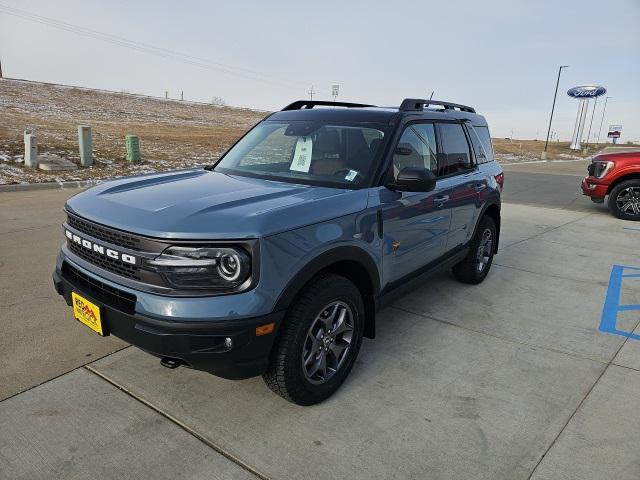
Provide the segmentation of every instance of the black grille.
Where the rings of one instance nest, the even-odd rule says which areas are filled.
[[[116,260],[83,247],[75,242],[69,241],[67,243],[68,247],[74,254],[96,266],[113,273],[135,280],[140,280],[138,269],[135,265],[124,263],[119,260]]]
[[[134,236],[121,232],[103,227],[94,223],[85,220],[68,214],[67,217],[67,221],[70,226],[81,232],[100,240],[123,247],[133,249],[139,249],[140,239]]]
[[[80,293],[84,292],[96,300],[125,313],[133,314],[135,310],[136,296],[112,287],[92,278],[73,267],[66,262],[64,262],[61,269],[64,279],[80,290]]]

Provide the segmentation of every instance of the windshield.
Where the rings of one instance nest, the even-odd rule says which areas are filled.
[[[349,188],[353,188],[365,184],[375,169],[376,160],[381,153],[387,125],[356,123],[346,124],[311,121],[296,121],[284,122],[266,121],[259,124],[232,147],[215,167],[215,171],[226,173],[259,177],[294,183],[313,184]]]

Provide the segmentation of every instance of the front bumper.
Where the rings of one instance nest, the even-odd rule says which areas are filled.
[[[239,319],[218,319],[214,321],[191,321],[187,318],[176,320],[159,319],[138,313],[135,309],[135,295],[122,291],[64,261],[53,273],[53,282],[56,290],[71,306],[71,292],[75,291],[100,307],[102,321],[106,334],[112,334],[158,357],[171,359],[175,363],[230,379],[243,379],[259,375],[266,370],[272,345],[284,312],[276,312],[268,315]],[[255,336],[255,327],[275,322],[276,327],[272,333],[261,336]],[[224,342],[231,338],[231,348]]]
[[[581,186],[583,194],[590,197],[595,198],[603,198],[606,196],[609,185],[608,183],[604,183],[599,179],[595,177],[587,176],[582,181]]]

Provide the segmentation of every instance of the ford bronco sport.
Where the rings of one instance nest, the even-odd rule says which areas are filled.
[[[470,107],[432,100],[405,99],[398,109],[340,102],[298,101],[265,118],[232,146],[215,165],[202,169],[153,174],[104,182],[66,201],[65,239],[52,277],[57,291],[73,309],[74,317],[101,335],[113,334],[160,358],[163,365],[172,368],[182,365],[234,380],[262,375],[268,387],[286,399],[304,406],[320,402],[338,389],[353,367],[363,337],[374,338],[376,310],[436,269],[451,268],[456,279],[476,285],[487,276],[498,247],[503,172],[494,158],[487,122]]]

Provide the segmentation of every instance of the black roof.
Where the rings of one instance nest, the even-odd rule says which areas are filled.
[[[403,117],[409,117],[418,119],[439,120],[447,119],[466,120],[477,126],[487,126],[486,121],[483,116],[476,114],[474,108],[453,103],[433,100],[411,99],[405,99],[400,107],[380,107],[362,104],[340,102],[299,100],[289,105],[282,110],[274,113],[267,118],[271,121],[276,120],[288,121],[297,120],[316,120],[320,121],[335,120],[350,122],[361,122],[384,123]],[[435,105],[436,108],[429,107],[424,105]]]

